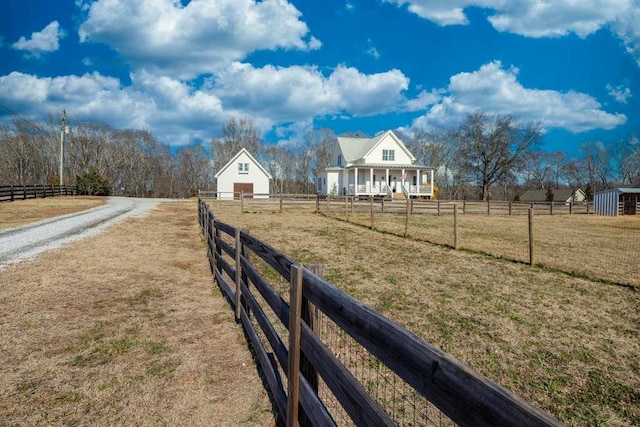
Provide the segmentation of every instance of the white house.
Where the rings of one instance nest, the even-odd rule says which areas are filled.
[[[411,197],[424,196],[433,197],[434,182],[434,169],[415,163],[416,159],[399,138],[391,130],[379,134],[372,138],[362,138],[338,137],[333,149],[331,166],[318,176],[317,188],[318,194],[331,195],[377,196],[386,196],[393,198],[398,196]]]
[[[272,177],[267,171],[247,150],[243,148],[226,164],[214,175],[217,182],[217,199],[228,200],[239,198],[241,192],[248,198],[269,198],[269,182]]]

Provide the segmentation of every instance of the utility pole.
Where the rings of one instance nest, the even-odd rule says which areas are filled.
[[[67,110],[63,109],[62,122],[61,132],[60,149],[59,175],[59,185],[61,186],[65,184],[64,177],[64,156],[65,136],[67,132],[68,134],[68,129],[66,123],[66,111]]]

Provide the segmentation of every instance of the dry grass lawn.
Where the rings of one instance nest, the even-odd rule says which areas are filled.
[[[247,213],[239,216],[236,205],[214,205],[214,213],[224,221],[243,228],[304,264],[319,263],[324,265],[325,277],[350,294],[454,356],[478,371],[571,425],[640,425],[640,294],[637,290],[585,279],[509,261],[402,238],[311,213]]]
[[[57,216],[79,212],[104,204],[106,201],[103,197],[87,196],[66,196],[62,197],[55,197],[21,200],[17,200],[13,202],[4,202],[0,203],[0,230],[19,226],[45,219]]]
[[[31,262],[14,265],[0,275],[0,425],[268,425],[272,419],[270,406],[239,325],[235,324],[230,308],[213,284],[206,259],[206,249],[198,229],[195,202],[162,203],[147,218],[131,219],[94,238],[74,243],[60,250],[43,255]]]

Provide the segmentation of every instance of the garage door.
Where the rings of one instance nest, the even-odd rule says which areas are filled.
[[[240,192],[244,192],[244,197],[247,198],[253,198],[253,183],[234,183],[234,199],[239,199],[240,197]]]

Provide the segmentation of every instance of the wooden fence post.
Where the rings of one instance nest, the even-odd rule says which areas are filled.
[[[373,200],[373,196],[370,196],[370,226],[372,230],[373,230],[375,226],[374,221],[374,217]]]
[[[586,212],[587,214],[591,213],[589,211],[589,201],[587,201],[586,204]]]
[[[413,215],[414,213],[414,199],[412,198],[408,199],[410,200],[410,214]]]
[[[235,273],[236,283],[235,308],[235,313],[236,321],[240,322],[241,306],[240,307],[241,300],[241,281],[242,269],[240,259],[241,252],[240,231],[237,227],[236,229],[235,236],[235,264],[236,269]]]
[[[489,217],[490,213],[490,201],[488,198],[487,203],[487,214]]]
[[[438,199],[437,202],[437,214],[439,217],[441,213],[440,204],[440,199]]]
[[[300,356],[301,314],[302,297],[303,277],[303,271],[301,267],[297,265],[291,265],[290,284],[289,335],[288,360],[288,382],[287,409],[287,418],[286,423],[288,427],[298,426],[299,384]]]
[[[11,201],[14,201],[14,187],[15,186],[11,185]]]
[[[453,208],[454,218],[454,244],[453,246],[456,251],[458,248],[458,221],[457,204],[454,204]]]
[[[466,214],[466,199],[463,199],[463,214]]]
[[[354,198],[356,197],[352,196],[350,199],[350,212],[352,216],[354,212]]]
[[[554,204],[552,200],[550,203],[550,215],[553,215],[553,206]]]
[[[407,199],[406,204],[405,227],[404,230],[404,237],[406,238],[408,235],[409,220],[410,210],[410,203],[409,199]]]
[[[381,203],[381,213],[384,214],[385,201],[385,197],[383,197]]]
[[[319,311],[316,306],[309,302],[309,301],[303,294],[301,309],[301,318],[306,323],[316,336],[319,336]],[[318,392],[319,377],[317,372],[313,365],[302,350],[300,357],[300,372],[306,379],[311,389],[317,394]],[[307,427],[313,425],[300,405],[299,421],[300,427]],[[323,266],[319,264],[306,265],[307,269],[317,276],[322,277],[323,273]]]
[[[282,213],[283,211],[283,195],[284,194],[280,193],[279,202],[279,212]]]
[[[569,202],[569,214],[572,214],[572,210],[573,202]]]
[[[327,215],[330,214],[330,203],[331,195],[329,194],[326,199],[326,211]]]
[[[243,214],[244,212],[243,203],[244,205],[244,190],[241,190],[240,193],[240,214]]]
[[[23,200],[26,200],[27,196],[27,194],[26,185],[21,186],[23,187]]]
[[[512,201],[509,201],[508,205],[509,215],[510,217],[512,214]]]
[[[529,247],[529,264],[533,266],[535,262],[534,251],[534,234],[533,225],[534,209],[529,207],[528,216],[528,225]]]
[[[344,210],[345,218],[348,218],[348,198],[345,194],[344,196]]]
[[[316,212],[317,214],[320,210],[320,194],[316,194]]]

